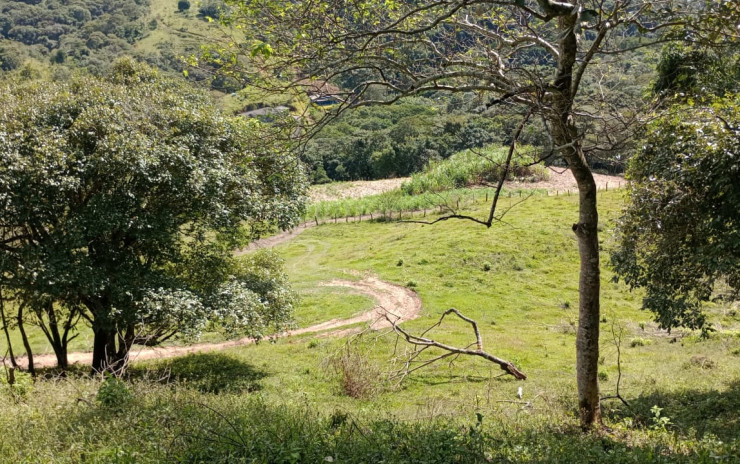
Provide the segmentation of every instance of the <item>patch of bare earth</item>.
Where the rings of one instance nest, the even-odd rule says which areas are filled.
[[[312,186],[309,191],[310,202],[315,203],[323,201],[330,201],[348,198],[361,198],[367,196],[383,193],[400,187],[402,183],[411,178],[406,177],[402,178],[386,179],[368,181],[356,181],[325,184]]]
[[[533,182],[506,182],[505,186],[509,188],[532,189],[545,189],[552,192],[558,191],[563,192],[570,190],[574,191],[577,190],[577,184],[573,175],[569,169],[549,168],[550,177],[547,181]],[[617,176],[605,175],[594,173],[593,175],[598,189],[615,188],[619,188],[625,185],[626,181],[623,177]]]
[[[303,328],[288,331],[280,335],[286,337],[311,333],[326,332],[320,336],[341,336],[361,330],[356,328],[344,330],[335,330],[356,324],[365,323],[373,330],[391,326],[385,316],[386,314],[392,320],[399,322],[417,318],[421,310],[421,301],[416,293],[404,287],[382,281],[373,276],[367,276],[358,281],[336,280],[323,284],[329,286],[340,286],[372,297],[377,303],[371,310],[346,319],[335,319]],[[130,361],[156,359],[165,359],[193,353],[215,351],[255,343],[252,337],[218,343],[205,343],[186,346],[166,347],[145,347],[131,350]],[[34,363],[36,367],[56,367],[56,357],[52,354],[34,355]],[[68,354],[70,364],[80,363],[92,364],[92,352],[73,352]],[[20,366],[27,367],[27,362],[24,356],[18,359]]]

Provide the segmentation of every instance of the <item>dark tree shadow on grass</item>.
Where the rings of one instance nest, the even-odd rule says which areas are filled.
[[[612,403],[604,411],[611,421],[617,422],[630,418],[636,426],[653,427],[660,426],[654,412],[650,410],[655,406],[661,407],[660,416],[670,419],[665,428],[688,438],[700,438],[710,433],[724,441],[740,440],[740,380],[731,383],[727,389],[722,391],[708,390],[657,391],[629,400],[630,407]]]
[[[261,390],[260,380],[267,376],[267,373],[240,359],[221,353],[198,353],[170,359],[134,366],[127,371],[130,379],[146,379],[171,384],[177,383],[195,388],[203,393],[240,392],[249,392]]]

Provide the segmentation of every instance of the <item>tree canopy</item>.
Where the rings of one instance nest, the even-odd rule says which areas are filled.
[[[630,162],[628,173],[630,202],[620,223],[618,241],[619,246],[612,258],[617,273],[632,287],[645,287],[644,307],[654,312],[661,326],[668,329],[680,326],[703,328],[706,321],[701,304],[713,298],[737,298],[740,288],[740,147],[740,101],[736,94],[697,107],[686,103],[673,106],[670,112],[654,121],[647,127],[642,149]]]
[[[275,259],[254,258],[249,266],[234,259],[232,249],[243,246],[251,235],[270,227],[286,228],[294,225],[302,210],[305,181],[301,164],[277,140],[272,144],[258,122],[221,116],[211,105],[207,96],[182,83],[160,77],[157,72],[126,58],[114,64],[111,74],[103,80],[80,76],[67,83],[5,83],[0,94],[0,251],[0,284],[16,298],[56,325],[70,314],[87,318],[95,334],[93,368],[102,369],[125,360],[132,343],[155,343],[185,329],[192,331],[214,321],[234,331],[260,337],[284,326],[289,320],[292,297]]]

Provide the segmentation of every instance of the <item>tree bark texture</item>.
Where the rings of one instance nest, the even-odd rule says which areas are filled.
[[[92,368],[94,372],[107,372],[120,373],[126,366],[130,345],[124,342],[115,329],[97,327],[92,330],[94,330],[93,353]]]
[[[23,319],[23,313],[25,305],[24,303],[21,303],[18,308],[17,319],[18,327],[21,334],[22,339],[26,353],[28,364],[28,370],[34,377],[36,373],[35,369],[32,350],[25,329]]]
[[[0,315],[2,320],[3,328],[8,346],[8,352],[10,357],[11,365],[14,369],[18,367],[15,357],[9,333],[9,329],[5,311],[5,309],[2,291],[2,287],[0,287]]]
[[[578,241],[580,264],[579,291],[579,320],[576,339],[577,363],[576,367],[579,411],[581,425],[585,430],[601,423],[601,416],[598,383],[600,298],[600,267],[598,233],[597,189],[594,179],[581,147],[580,136],[572,116],[572,107],[577,89],[573,89],[573,75],[577,57],[578,43],[575,33],[577,14],[559,17],[562,34],[559,46],[561,53],[554,82],[556,90],[552,94],[551,109],[548,119],[552,126],[553,139],[560,148],[561,154],[568,164],[576,180],[579,192],[579,218],[573,229]]]

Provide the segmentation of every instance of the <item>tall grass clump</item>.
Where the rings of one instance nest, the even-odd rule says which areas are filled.
[[[483,149],[473,150],[466,150],[455,154],[448,159],[431,163],[423,172],[412,175],[411,180],[402,185],[401,190],[408,195],[415,195],[428,192],[438,192],[495,182],[501,179],[509,147],[488,147]],[[548,170],[542,164],[530,165],[533,160],[526,153],[531,150],[524,149],[516,152],[512,159],[508,179],[520,179],[532,182],[549,179]]]

